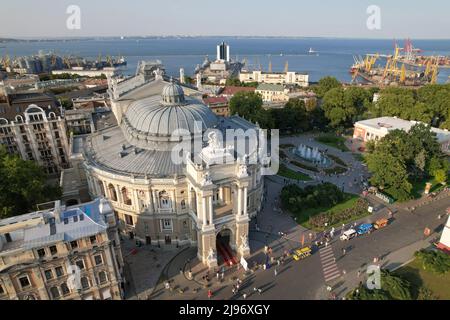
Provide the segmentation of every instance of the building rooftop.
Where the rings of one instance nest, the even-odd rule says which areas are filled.
[[[223,95],[232,96],[239,92],[253,92],[257,89],[253,87],[248,87],[230,86],[226,86],[223,90],[221,94]]]
[[[228,103],[228,99],[226,97],[222,96],[217,96],[219,97],[208,97],[204,99],[203,100],[204,103],[208,105],[222,104],[226,104]]]
[[[284,86],[276,84],[272,84],[262,83],[261,84],[260,83],[256,89],[256,90],[261,91],[273,91],[284,92],[285,89]]]
[[[355,125],[370,127],[370,128],[378,130],[383,131],[387,134],[389,131],[398,130],[410,131],[411,127],[421,122],[410,120],[405,120],[395,117],[380,117],[356,122]],[[437,139],[440,143],[445,141],[450,140],[450,132],[447,130],[432,127],[431,131],[437,134]]]
[[[35,212],[0,220],[0,255],[8,251],[16,249],[27,249],[37,248],[61,241],[72,241],[100,233],[106,231],[108,226],[104,216],[113,212],[111,207],[107,200],[103,199],[97,199],[91,202],[71,207],[59,206],[59,200],[53,209]],[[11,241],[6,240],[5,234],[9,234]]]

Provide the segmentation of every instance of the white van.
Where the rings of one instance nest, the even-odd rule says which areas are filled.
[[[357,234],[356,230],[352,229],[350,229],[346,231],[340,236],[340,240],[345,241],[349,240],[355,237],[357,237],[358,234]]]

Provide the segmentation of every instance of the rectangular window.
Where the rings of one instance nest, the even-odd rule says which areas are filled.
[[[100,265],[103,264],[103,260],[101,255],[98,255],[94,256],[95,263],[96,265]]]
[[[19,277],[19,282],[22,288],[25,288],[30,286],[31,285],[29,280],[28,276],[24,276],[20,278]]]
[[[51,280],[53,277],[53,273],[51,269],[47,269],[49,270],[45,270],[44,272],[46,280]]]
[[[82,214],[80,215],[79,216],[79,220],[82,221],[84,220],[84,215]]]
[[[96,236],[91,236],[90,239],[90,243],[93,244],[97,243],[97,239]]]
[[[73,216],[73,222],[78,222],[78,216]]]
[[[166,230],[171,230],[172,228],[172,220],[170,219],[163,219],[163,229]]]
[[[133,226],[134,225],[133,221],[133,217],[131,215],[125,214],[124,213],[126,224],[129,225]]]
[[[7,233],[5,234],[6,242],[10,243],[8,242],[12,242],[12,239],[10,233]]]
[[[40,258],[45,257],[46,253],[45,254],[45,249],[41,248],[43,249],[38,249],[37,251],[38,255]]]
[[[58,250],[57,252],[57,247],[55,246],[50,246],[49,248],[52,255],[53,255],[57,254]]]
[[[80,260],[76,261],[76,264],[81,270],[85,268],[84,263],[84,261],[83,260]]]
[[[69,222],[68,218],[64,218],[64,224],[68,224]]]
[[[64,272],[62,267],[60,266],[55,268],[55,272],[58,278],[59,277],[60,277],[64,275]]]
[[[71,248],[74,249],[78,248],[78,244],[77,241],[72,241],[71,243],[70,241]]]

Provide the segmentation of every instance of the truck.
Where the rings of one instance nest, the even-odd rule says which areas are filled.
[[[356,230],[352,229],[348,229],[340,236],[340,240],[345,241],[347,241],[358,236],[358,234]]]

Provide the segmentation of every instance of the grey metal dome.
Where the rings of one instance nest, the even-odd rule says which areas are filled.
[[[162,101],[166,104],[180,104],[185,103],[185,99],[184,92],[181,86],[172,82],[170,84],[166,85],[163,89],[161,96],[162,96]]]
[[[184,96],[183,89],[178,85],[171,83],[163,89],[161,96],[154,96],[136,101],[130,104],[122,120],[122,125],[123,131],[127,139],[131,144],[148,149],[165,149],[169,147],[167,143],[176,141],[178,136],[185,133],[178,131],[178,135],[173,135],[177,130],[183,129],[191,135],[202,133],[208,129],[216,126],[218,121],[217,117],[209,108],[209,107],[198,101]]]

